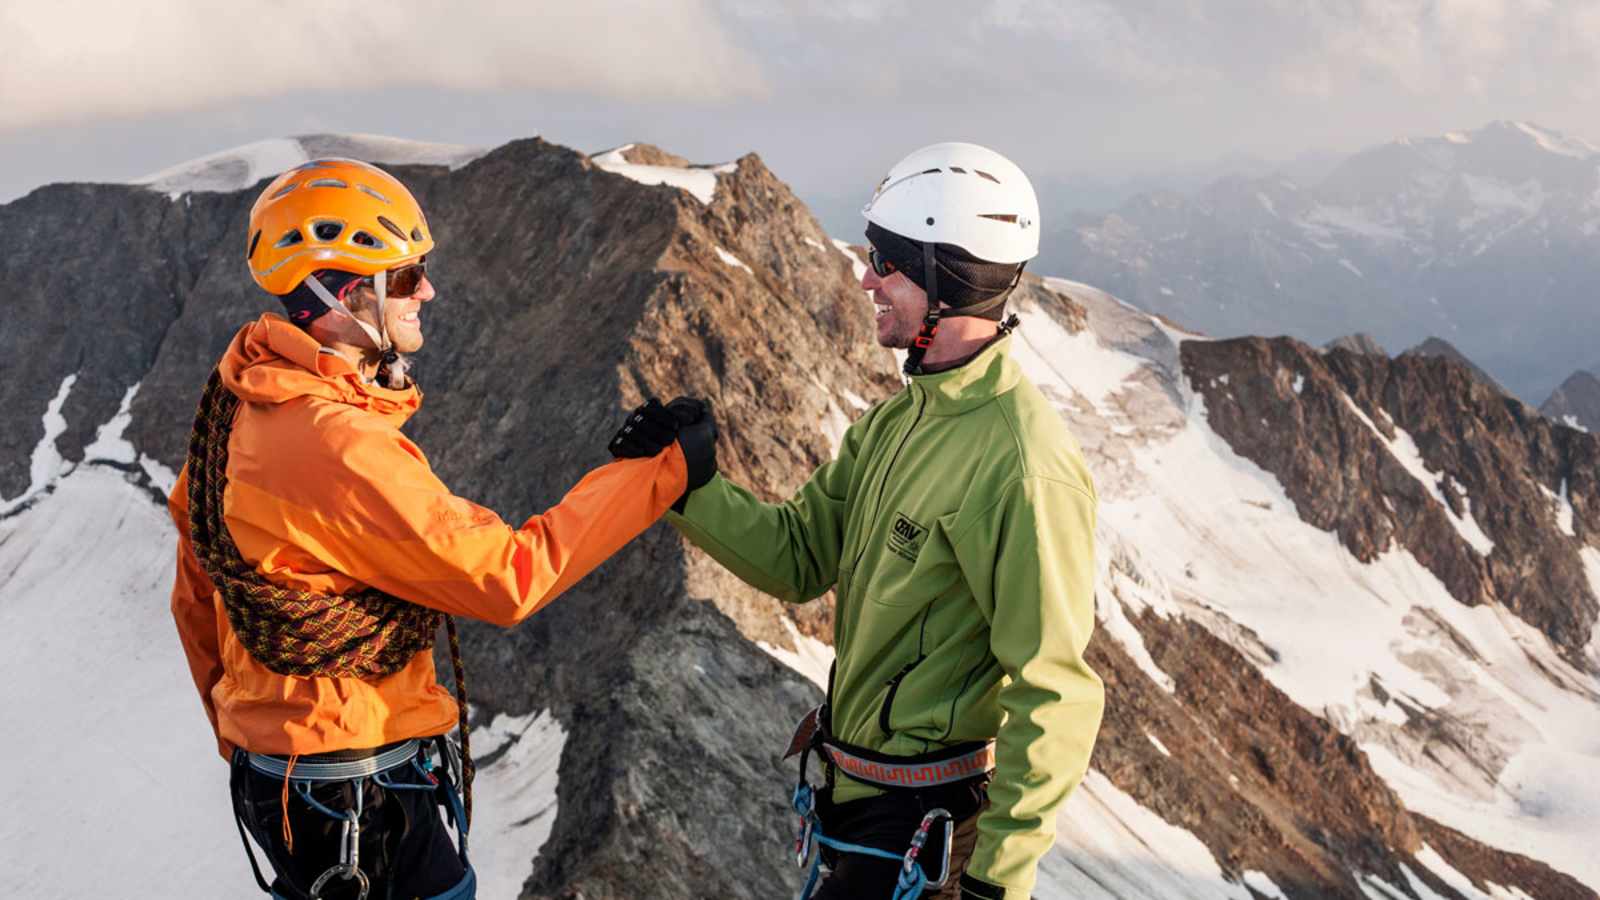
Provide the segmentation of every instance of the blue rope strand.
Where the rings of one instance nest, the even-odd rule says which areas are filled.
[[[842,852],[859,854],[904,863],[904,856],[879,849],[832,839],[822,833],[820,821],[816,815],[814,791],[807,783],[796,787],[792,807],[811,827],[811,842]],[[928,879],[921,865],[913,864],[908,868],[903,865],[891,900],[917,900],[925,889]],[[812,852],[808,846],[803,849],[812,859],[806,882],[798,896],[798,900],[809,900],[820,876],[821,851]]]

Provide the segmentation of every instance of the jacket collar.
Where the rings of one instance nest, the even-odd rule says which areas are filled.
[[[928,413],[934,415],[958,415],[982,405],[1014,388],[1021,379],[1021,370],[1008,353],[1012,338],[1008,335],[992,343],[971,360],[956,368],[936,373],[912,376],[910,389],[918,396],[925,398]]]
[[[397,428],[419,409],[422,397],[415,385],[402,390],[392,390],[364,382],[354,365],[341,356],[321,352],[321,345],[306,332],[282,318],[269,313],[244,326],[233,339],[218,366],[225,386],[243,401],[276,405],[306,395],[356,406],[388,419]]]

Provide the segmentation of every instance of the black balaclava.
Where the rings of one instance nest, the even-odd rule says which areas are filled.
[[[1004,300],[1019,281],[1024,264],[995,263],[980,260],[953,244],[936,243],[934,257],[937,268],[938,298],[930,298],[930,302],[942,302],[952,308],[941,311],[943,316],[971,316],[999,321],[1004,317]],[[869,222],[866,229],[866,238],[879,254],[920,287],[924,285],[924,243],[907,238]]]
[[[299,327],[304,328],[331,309],[305,284],[301,283],[290,293],[278,297],[283,305],[288,319]],[[335,270],[320,270],[312,274],[321,284],[337,297],[353,282],[363,277],[357,274]]]

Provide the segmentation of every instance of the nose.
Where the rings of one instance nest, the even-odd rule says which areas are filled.
[[[862,275],[860,284],[863,290],[868,291],[873,291],[877,289],[882,285],[883,281],[877,274],[873,268],[869,265],[865,269]]]
[[[424,274],[420,282],[417,290],[413,295],[414,298],[422,302],[431,301],[436,296],[436,292],[428,276]]]

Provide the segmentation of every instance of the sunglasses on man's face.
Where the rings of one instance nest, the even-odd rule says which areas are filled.
[[[874,273],[880,278],[886,278],[898,271],[897,267],[891,262],[883,258],[875,247],[869,247],[869,262]]]
[[[402,298],[411,296],[419,290],[426,275],[426,256],[416,262],[396,269],[390,270],[386,273],[386,296],[392,298]],[[375,279],[371,276],[367,276],[359,281],[367,287],[372,287]]]

